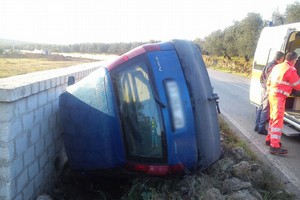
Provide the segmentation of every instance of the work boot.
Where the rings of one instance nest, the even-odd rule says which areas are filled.
[[[268,131],[265,129],[260,129],[262,130],[258,130],[258,134],[264,135],[268,135]]]
[[[268,146],[270,146],[270,141],[265,141],[265,144]],[[280,148],[282,145],[282,143],[280,141],[279,144]]]
[[[280,155],[287,154],[288,152],[288,150],[286,149],[284,149],[280,147],[276,148],[272,147],[270,147],[270,152],[271,154]]]
[[[259,131],[258,130],[258,125],[256,125],[254,129],[255,132]]]

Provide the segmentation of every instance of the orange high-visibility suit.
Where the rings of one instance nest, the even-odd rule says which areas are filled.
[[[270,111],[270,117],[268,134],[266,137],[266,141],[270,142],[271,147],[278,148],[280,147],[280,143],[283,125],[283,119],[285,110],[285,106],[286,98],[289,96],[293,89],[300,90],[300,79],[294,66],[294,64],[288,61],[284,61],[284,62],[275,66],[272,71],[268,79],[267,84],[267,88],[269,97]]]

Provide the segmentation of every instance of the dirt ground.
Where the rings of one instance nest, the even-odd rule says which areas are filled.
[[[80,174],[72,170],[67,166],[66,167],[61,175],[55,182],[54,187],[50,195],[53,200],[107,200],[119,200],[128,192],[132,185],[132,177],[127,176],[119,177],[92,176],[88,176],[84,174]]]

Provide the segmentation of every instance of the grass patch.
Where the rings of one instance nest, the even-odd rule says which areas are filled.
[[[2,78],[29,73],[39,71],[54,69],[67,67],[79,64],[91,62],[95,61],[96,60],[88,59],[68,57],[65,57],[61,55],[48,55],[50,56],[42,55],[36,55],[28,54],[26,57],[26,54],[15,54],[12,56],[5,56],[7,57],[1,56],[0,59],[0,78]]]
[[[227,73],[229,73],[237,75],[244,77],[249,78],[251,77],[252,69],[252,60],[251,60],[247,62],[243,59],[238,57],[234,57],[230,59],[224,58],[223,57],[209,56],[203,55],[203,58],[205,63],[207,67],[213,69]]]

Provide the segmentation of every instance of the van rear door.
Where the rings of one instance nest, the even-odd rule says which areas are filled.
[[[147,52],[131,59],[110,71],[116,93],[118,106],[119,107],[127,157],[130,162],[163,164],[171,166],[182,163],[184,167],[191,169],[196,166],[197,152],[195,138],[194,122],[190,100],[187,87],[175,49],[167,49],[169,50]],[[153,120],[157,128],[153,134],[152,125]]]
[[[261,89],[260,78],[262,71],[263,67],[267,65],[267,63],[271,62],[275,55],[276,51],[280,51],[285,52],[285,48],[284,43],[287,34],[288,27],[282,27],[278,26],[276,27],[267,27],[262,30],[256,49],[253,62],[252,73],[250,87],[250,102],[256,106],[259,106],[261,102]]]

